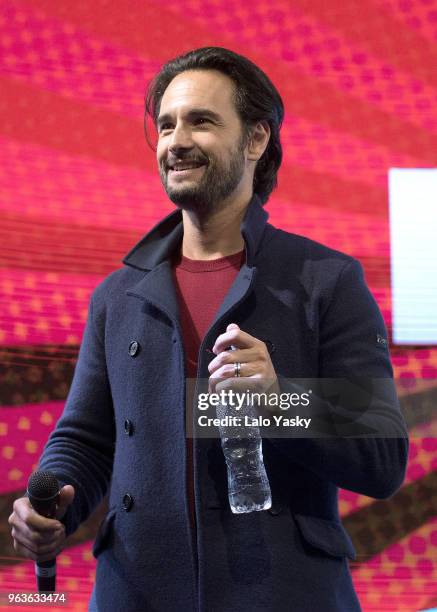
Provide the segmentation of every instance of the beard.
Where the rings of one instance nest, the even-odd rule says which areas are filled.
[[[184,181],[180,184],[169,184],[168,177],[169,169],[165,160],[159,166],[159,171],[162,184],[170,200],[183,210],[195,212],[199,217],[206,219],[219,207],[221,202],[230,196],[238,186],[243,176],[245,165],[244,151],[246,144],[246,139],[242,136],[236,147],[231,153],[227,163],[215,157],[206,155],[196,156],[197,160],[206,162],[201,178],[196,181]],[[185,153],[181,156],[178,156],[178,160],[193,159],[193,153]]]

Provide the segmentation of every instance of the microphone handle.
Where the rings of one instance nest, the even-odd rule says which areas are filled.
[[[47,561],[35,562],[35,570],[38,592],[56,592],[56,558]],[[37,513],[48,518],[55,518],[56,512],[56,503],[58,499],[58,495],[52,498],[42,500],[29,495],[29,500],[32,506]]]
[[[37,562],[35,564],[35,570],[38,592],[56,592],[56,559],[52,559],[47,561]]]

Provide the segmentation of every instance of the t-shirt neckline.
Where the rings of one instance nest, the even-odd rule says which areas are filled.
[[[181,254],[176,257],[175,266],[183,270],[191,272],[214,271],[232,267],[241,267],[244,260],[245,249],[243,249],[236,253],[211,260],[203,260],[191,259]]]

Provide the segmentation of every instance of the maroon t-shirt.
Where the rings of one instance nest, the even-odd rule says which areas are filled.
[[[238,253],[213,260],[192,260],[178,253],[173,260],[173,274],[179,306],[180,318],[186,362],[187,378],[197,378],[197,362],[200,345],[222,302],[244,261],[245,253],[244,249]],[[195,517],[192,445],[192,439],[187,437],[187,492],[191,519],[194,533],[196,528]]]

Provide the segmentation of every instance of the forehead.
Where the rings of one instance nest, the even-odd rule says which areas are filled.
[[[237,115],[233,97],[234,83],[227,75],[215,70],[190,70],[179,74],[169,84],[164,93],[161,101],[159,114],[188,111],[192,107],[208,108],[224,115]]]

